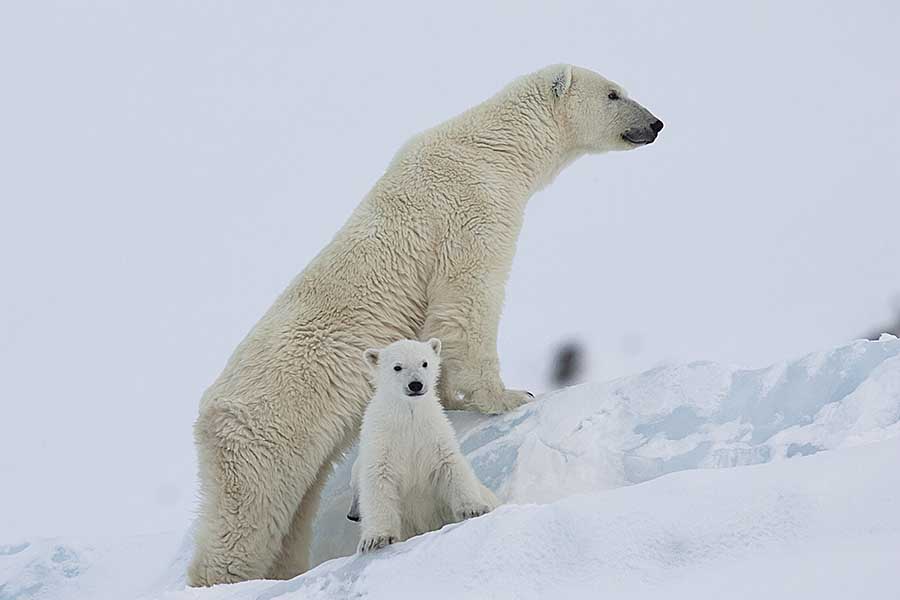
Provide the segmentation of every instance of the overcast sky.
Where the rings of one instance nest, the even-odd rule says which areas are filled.
[[[507,385],[543,391],[553,345],[574,336],[587,343],[593,380],[621,376],[665,362],[704,359],[757,367],[856,338],[892,317],[890,299],[900,292],[900,203],[898,197],[900,114],[900,6],[895,2],[628,2],[504,3],[172,2],[6,2],[0,5],[0,382],[0,544],[30,535],[117,534],[184,528],[194,504],[194,455],[190,430],[200,396],[240,340],[288,282],[333,235],[407,138],[491,96],[511,79],[549,64],[566,61],[593,69],[620,83],[667,124],[656,144],[633,152],[582,158],[533,199],[528,209],[501,324],[500,355]]]

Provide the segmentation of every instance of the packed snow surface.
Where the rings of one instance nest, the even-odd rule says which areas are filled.
[[[109,540],[0,540],[0,600],[49,598],[79,600],[113,598],[221,599],[416,598],[634,598],[702,598],[726,595],[735,598],[897,598],[896,573],[900,552],[900,340],[887,335],[877,342],[861,341],[753,372],[706,362],[664,367],[607,383],[585,385],[548,394],[512,413],[495,417],[456,412],[451,415],[464,451],[480,476],[506,504],[486,516],[430,533],[367,556],[351,556],[358,536],[357,524],[347,521],[349,462],[340,465],[325,491],[312,549],[317,568],[289,582],[258,581],[206,589],[185,589],[183,574],[190,556],[190,534],[165,534]]]

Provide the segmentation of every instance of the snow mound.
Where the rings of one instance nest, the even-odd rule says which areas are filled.
[[[153,591],[166,587],[165,578],[181,569],[182,560],[172,562],[172,554],[183,535],[170,533],[88,541],[64,539],[38,539],[12,544],[0,545],[0,600],[24,600],[28,599],[55,600],[75,599],[94,600],[134,598],[146,591]],[[183,576],[177,575],[177,584],[183,587]]]
[[[896,593],[896,567],[900,560],[900,471],[896,468],[900,439],[858,448],[742,469],[696,470],[678,473],[635,486],[574,496],[545,505],[507,505],[483,517],[427,534],[372,555],[336,559],[288,582],[253,582],[211,591],[186,590],[161,596],[173,600],[232,598],[319,600],[345,598],[396,599],[488,598],[521,600],[555,598],[737,598],[887,598]]]
[[[346,518],[350,455],[329,481],[315,526],[313,552],[315,563],[340,556],[289,582],[259,581],[200,590],[184,589],[184,573],[190,554],[190,537],[165,534],[108,541],[32,540],[0,546],[0,600],[162,598],[175,600],[348,598],[451,598],[643,597],[663,593],[669,597],[885,597],[896,591],[893,574],[900,556],[900,339],[888,335],[876,342],[861,341],[760,370],[743,370],[707,362],[665,367],[603,384],[590,384],[550,393],[512,413],[494,417],[459,412],[451,415],[463,448],[482,480],[507,504],[491,514],[418,537],[369,556],[352,556],[359,529]]]
[[[464,413],[450,413],[463,449],[479,476],[506,503],[547,503],[576,494],[611,489],[643,482],[669,473],[689,469],[730,467],[756,464],[892,438],[900,435],[900,340],[890,335],[876,342],[861,341],[763,369],[744,370],[708,362],[658,368],[645,373],[605,383],[583,385],[550,393],[514,412],[495,417]],[[355,452],[337,470],[325,490],[313,545],[314,563],[354,553],[359,527],[344,518],[350,502],[349,471]]]

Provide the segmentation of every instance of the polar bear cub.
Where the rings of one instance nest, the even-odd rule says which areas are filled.
[[[367,349],[363,355],[372,369],[376,391],[365,412],[361,430],[359,457],[352,470],[354,505],[358,504],[358,515],[352,506],[349,518],[361,520],[362,531],[358,551],[367,552],[452,523],[487,513],[498,505],[496,497],[478,479],[462,454],[453,429],[437,397],[436,388],[439,375],[441,342],[436,338],[425,342],[402,339],[381,350]]]

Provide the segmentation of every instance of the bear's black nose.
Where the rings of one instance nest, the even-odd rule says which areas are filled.
[[[423,385],[421,382],[417,381],[411,381],[408,385],[409,390],[415,393],[421,392]]]
[[[657,120],[653,122],[650,126],[653,131],[657,133],[663,129],[664,125],[662,121],[657,119]]]

